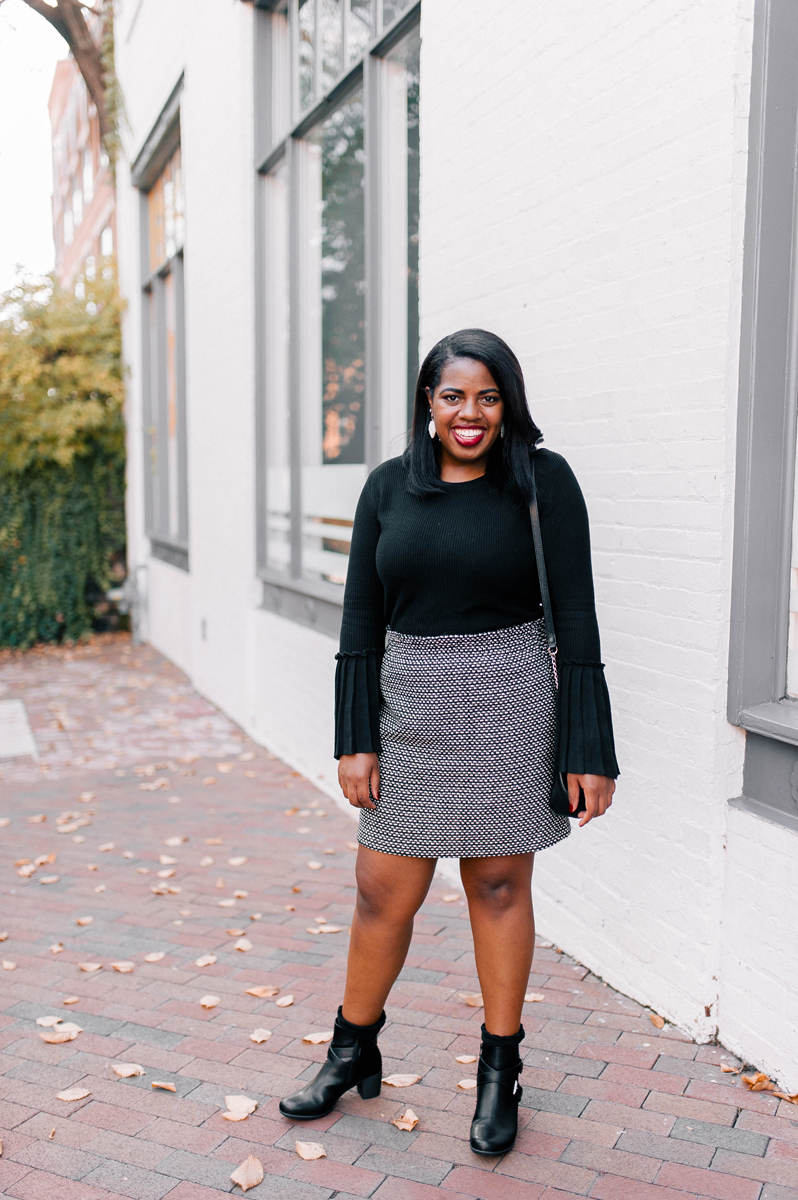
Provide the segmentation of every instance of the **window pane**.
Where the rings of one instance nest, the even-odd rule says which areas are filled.
[[[419,188],[420,182],[419,115],[420,38],[416,35],[408,41],[405,58],[407,97],[407,176],[408,236],[407,259],[408,281],[407,303],[408,323],[407,367],[408,397],[408,428],[411,424],[415,398],[415,388],[419,365]]]
[[[184,213],[181,160],[181,152],[179,146],[164,168],[160,176],[148,193],[149,243],[149,261],[151,273],[155,271],[182,248],[184,240]]]
[[[300,108],[302,112],[309,107],[313,101],[314,89],[313,73],[315,38],[315,0],[300,0],[298,26],[298,84]]]
[[[402,12],[408,7],[410,0],[382,0],[383,6],[383,26],[386,27]]]
[[[275,172],[264,180],[266,229],[265,298],[265,365],[266,377],[264,381],[265,416],[265,565],[272,570],[288,573],[290,569],[290,528],[289,365],[289,261],[288,254],[289,174],[287,162],[283,161]]]
[[[322,47],[322,70],[323,74],[322,87],[325,92],[330,89],[340,75],[342,68],[342,25],[341,0],[320,0],[320,12]]]
[[[359,94],[331,115],[308,143],[308,176],[317,198],[317,222],[310,239],[309,256],[319,298],[316,316],[308,315],[318,331],[309,333],[308,350],[315,344],[319,357],[315,384],[306,389],[303,417],[303,574],[340,583],[344,582],[354,509],[365,477],[365,322],[363,97]]]
[[[351,65],[362,55],[373,35],[373,14],[374,0],[350,0],[350,14],[348,34],[348,61]]]
[[[165,346],[165,379],[167,484],[167,526],[166,531],[172,539],[179,538],[179,505],[178,408],[177,356],[177,314],[174,273],[170,272],[164,280]]]
[[[788,697],[798,699],[798,476],[797,474],[794,501],[792,536],[792,552],[791,559],[788,646],[786,693]]]

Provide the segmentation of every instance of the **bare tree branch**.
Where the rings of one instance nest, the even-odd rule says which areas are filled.
[[[80,0],[58,0],[54,6],[43,0],[25,0],[26,4],[47,20],[67,42],[97,110],[101,136],[104,140],[111,132],[105,101],[105,89],[100,47],[95,41],[84,16]]]

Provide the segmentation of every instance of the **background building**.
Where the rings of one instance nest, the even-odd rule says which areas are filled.
[[[98,259],[115,253],[115,194],[108,158],[102,146],[96,111],[74,59],[70,57],[57,64],[49,104],[53,146],[53,230],[56,253],[55,275],[61,286],[70,287],[77,276],[87,270],[90,276]]]
[[[502,334],[521,355],[535,419],[576,470],[591,510],[598,603],[622,772],[613,814],[539,857],[534,881],[540,928],[613,984],[704,1040],[717,1035],[731,1048],[798,1090],[798,947],[790,920],[798,902],[798,742],[791,580],[796,429],[794,263],[798,8],[793,0],[626,1],[456,0],[259,0],[259,4],[141,0],[118,14],[117,67],[129,115],[128,160],[118,168],[119,256],[129,371],[129,545],[148,637],[244,728],[336,795],[332,755],[333,661],[354,504],[369,468],[403,448],[409,390],[419,356],[449,330],[481,324]]]

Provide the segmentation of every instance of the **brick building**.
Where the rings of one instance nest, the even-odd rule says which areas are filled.
[[[792,916],[798,904],[798,666],[793,629],[798,602],[798,537],[793,532],[796,426],[794,335],[798,7],[794,0],[660,0],[562,0],[554,6],[535,0],[241,0],[200,10],[186,0],[143,0],[120,9],[115,46],[130,127],[118,179],[119,266],[127,307],[124,333],[129,385],[129,543],[147,637],[249,732],[336,795],[332,743],[334,656],[354,503],[369,469],[402,449],[409,393],[419,356],[449,330],[480,324],[503,335],[521,355],[535,421],[575,468],[591,513],[598,603],[622,774],[612,814],[538,857],[534,882],[540,929],[625,993],[652,1006],[701,1040],[714,1037],[798,1090],[798,949]]]
[[[74,59],[70,56],[57,64],[49,101],[53,152],[53,228],[56,256],[55,272],[58,282],[64,287],[71,287],[76,276],[87,270],[90,276],[99,258],[115,253],[115,194],[108,158],[102,146],[96,110]]]

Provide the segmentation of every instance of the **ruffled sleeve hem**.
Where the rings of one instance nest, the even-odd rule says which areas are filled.
[[[557,702],[557,742],[555,754],[556,770],[564,773],[603,775],[614,779],[620,774],[616,758],[609,696],[602,663],[558,663],[559,683]]]
[[[381,653],[373,649],[341,653],[336,655],[335,702],[335,757],[339,759],[343,755],[372,752],[380,753],[379,716],[379,665]]]

